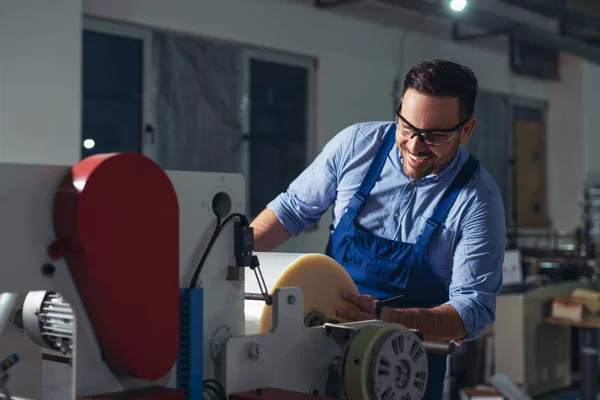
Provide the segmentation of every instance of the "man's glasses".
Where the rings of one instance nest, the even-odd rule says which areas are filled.
[[[431,146],[440,146],[449,143],[471,118],[468,118],[452,128],[446,129],[420,129],[415,127],[411,124],[403,117],[400,114],[401,105],[400,105],[396,114],[396,123],[400,133],[406,138],[411,139],[415,136],[418,136],[421,141]]]

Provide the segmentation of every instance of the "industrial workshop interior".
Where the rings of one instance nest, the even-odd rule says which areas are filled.
[[[600,400],[600,157],[600,0],[0,0],[0,400]]]

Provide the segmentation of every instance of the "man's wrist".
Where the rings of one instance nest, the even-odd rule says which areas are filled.
[[[411,308],[409,309],[398,309],[386,308],[382,311],[381,318],[384,322],[395,323],[402,325],[409,329],[414,329],[420,331],[425,337],[425,339],[446,341],[463,339],[466,335],[462,320],[454,308],[443,305],[430,309]]]
[[[400,313],[401,309],[396,309],[388,307],[383,307],[381,311],[380,317],[377,319],[379,319],[387,323],[400,323]]]

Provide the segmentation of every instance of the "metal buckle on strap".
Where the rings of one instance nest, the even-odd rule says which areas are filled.
[[[428,241],[430,237],[440,224],[436,221],[432,221],[432,220],[433,219],[429,218],[424,222],[426,222],[422,232],[419,237],[422,237]]]
[[[417,239],[417,245],[422,247],[426,247],[429,242],[431,236],[436,229],[440,224],[436,221],[432,221],[431,218],[428,218],[424,221],[426,222],[423,228],[423,230],[420,234]]]
[[[366,195],[358,191],[356,191],[353,196],[353,197],[357,199],[361,202],[364,202],[366,198]]]
[[[430,228],[428,229],[432,232],[436,229],[439,224],[437,221],[432,221],[431,218],[427,218],[425,222],[426,222],[426,226],[427,224]],[[427,227],[425,227],[424,232],[426,228],[427,230]]]
[[[347,211],[352,210],[356,213],[358,213],[362,207],[362,205],[364,201],[364,197],[362,194],[356,193],[350,200],[345,209],[345,212],[349,212]],[[363,199],[360,198],[362,197]]]

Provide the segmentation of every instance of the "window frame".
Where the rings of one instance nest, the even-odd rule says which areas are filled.
[[[251,198],[252,178],[250,174],[250,164],[251,160],[250,147],[251,134],[250,127],[251,106],[250,101],[250,76],[251,60],[258,60],[305,68],[307,72],[307,102],[306,106],[307,118],[307,140],[305,152],[305,167],[309,165],[316,155],[316,144],[317,140],[316,121],[316,60],[311,57],[268,50],[258,49],[244,49],[241,54],[240,83],[240,123],[242,132],[241,161],[240,159],[241,172],[245,179],[246,213],[249,219],[254,219],[257,215],[251,215]]]
[[[152,30],[147,28],[90,17],[83,17],[82,24],[82,35],[86,31],[109,35],[118,36],[141,41],[143,50],[142,59],[142,111],[141,122],[142,132],[140,132],[142,154],[158,163],[158,156],[157,141],[155,129],[155,99],[153,90],[154,76],[152,42]]]

